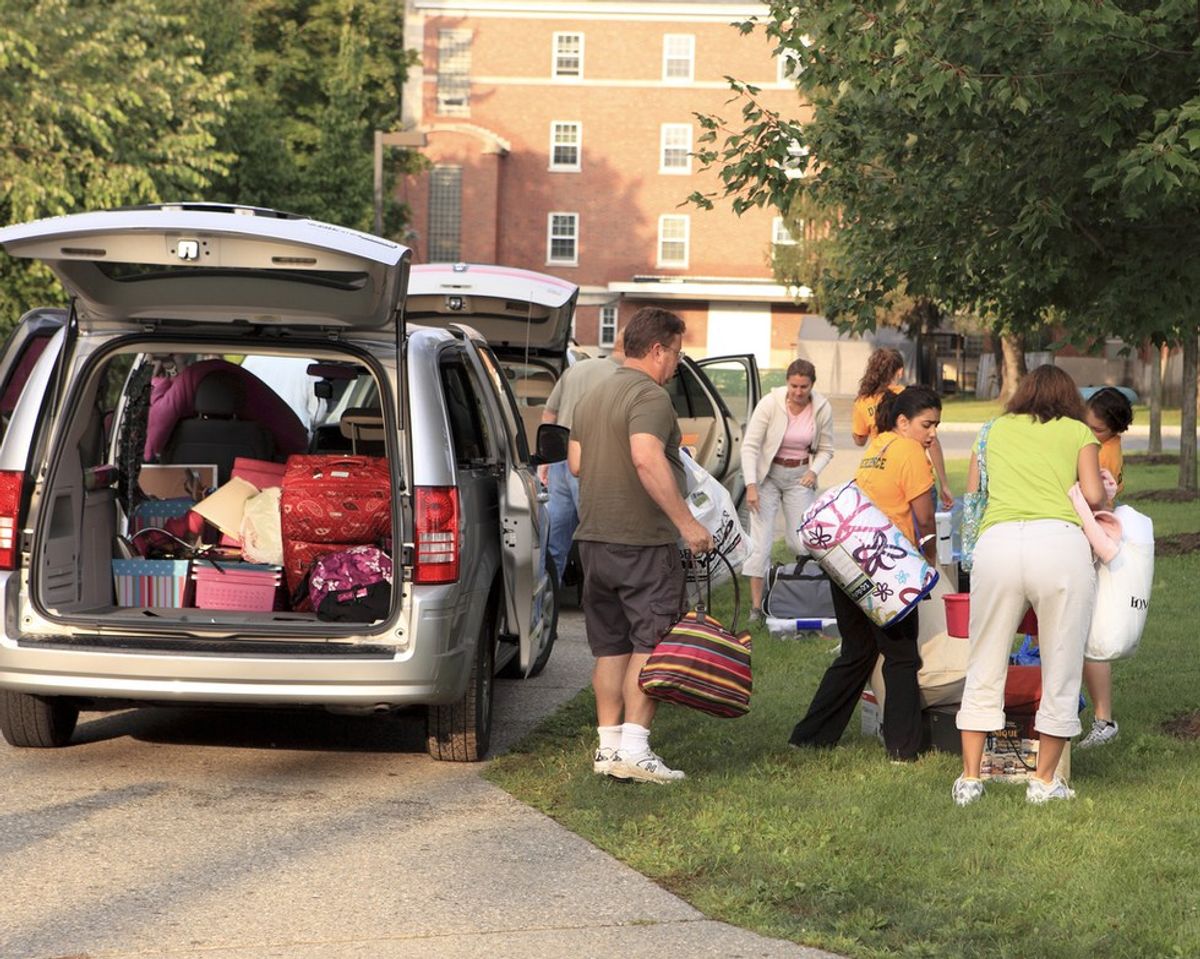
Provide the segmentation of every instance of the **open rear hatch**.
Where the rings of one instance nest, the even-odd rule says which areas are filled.
[[[60,383],[44,397],[23,394],[18,403],[42,403],[41,453],[27,543],[32,603],[22,610],[22,634],[34,641],[197,648],[288,641],[324,646],[367,645],[400,606],[400,555],[389,610],[361,623],[330,622],[307,607],[290,552],[282,563],[249,563],[238,552],[237,529],[200,518],[190,508],[213,491],[249,477],[256,493],[280,482],[288,456],[325,457],[327,475],[365,475],[370,465],[336,466],[360,456],[381,464],[371,496],[386,496],[385,517],[366,533],[347,534],[342,520],[305,533],[306,560],[361,544],[388,550],[405,539],[396,499],[406,458],[388,367],[398,353],[409,250],[386,241],[313,221],[224,207],[162,207],[61,217],[0,230],[0,242],[11,255],[42,259],[75,297],[79,334],[61,361]],[[288,365],[317,404],[305,423],[280,375],[250,372],[255,359]],[[171,391],[200,368],[188,400],[177,408]],[[155,402],[176,417],[169,429],[151,421]],[[150,527],[166,531],[151,548],[139,532]]]

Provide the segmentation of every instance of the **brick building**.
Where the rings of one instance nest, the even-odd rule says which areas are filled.
[[[717,189],[715,174],[701,174],[693,156],[700,130],[693,113],[739,117],[725,75],[755,83],[768,105],[794,115],[799,108],[796,93],[761,30],[744,37],[731,24],[766,11],[760,4],[671,0],[643,3],[602,0],[407,0],[405,41],[421,54],[405,92],[405,126],[424,133],[431,170],[398,185],[398,196],[413,209],[411,244],[418,262],[493,262],[548,272],[580,285],[575,337],[582,345],[610,345],[623,320],[644,304],[662,305],[683,315],[688,325],[686,348],[698,356],[754,351],[762,367],[781,368],[795,356],[805,309],[772,277],[771,244],[791,240],[770,210],[753,210],[738,218],[725,204],[710,212],[684,203],[691,191]],[[825,322],[812,316],[813,332]]]

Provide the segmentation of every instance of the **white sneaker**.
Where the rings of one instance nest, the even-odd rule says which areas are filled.
[[[662,784],[686,779],[684,771],[669,768],[661,758],[652,751],[648,750],[638,755],[623,756],[618,753],[615,757],[609,775],[617,778]]]
[[[613,766],[617,757],[617,750],[612,747],[600,747],[595,751],[593,761],[593,772],[598,775],[610,775]]]
[[[1109,743],[1117,737],[1119,729],[1115,721],[1095,719],[1091,729],[1085,737],[1076,745],[1076,749],[1086,749],[1091,748]]]
[[[985,783],[980,779],[975,779],[959,776],[955,781],[952,788],[952,797],[955,803],[960,807],[968,805],[982,797],[985,791]]]
[[[1030,778],[1027,785],[1026,801],[1033,804],[1043,804],[1050,801],[1061,800],[1069,800],[1075,798],[1075,791],[1071,789],[1056,775],[1052,782],[1047,784],[1034,777]]]

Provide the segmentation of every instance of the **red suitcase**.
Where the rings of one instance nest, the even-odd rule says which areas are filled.
[[[297,590],[305,581],[305,577],[317,558],[327,553],[346,550],[357,543],[306,542],[284,539],[284,573],[288,596],[294,601],[291,608],[295,611],[310,611],[307,588],[299,599],[296,598]]]
[[[387,460],[380,457],[338,454],[298,455],[288,457],[282,485],[281,508],[281,531],[284,542],[356,544],[372,543],[391,534],[391,478]]]

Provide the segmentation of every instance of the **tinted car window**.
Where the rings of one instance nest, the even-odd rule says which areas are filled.
[[[711,401],[689,370],[681,366],[676,374],[665,386],[674,406],[677,416],[682,418],[715,417],[717,414]]]
[[[443,387],[457,465],[465,467],[477,466],[487,461],[489,446],[485,418],[483,414],[479,396],[460,356],[443,362],[442,369]]]

